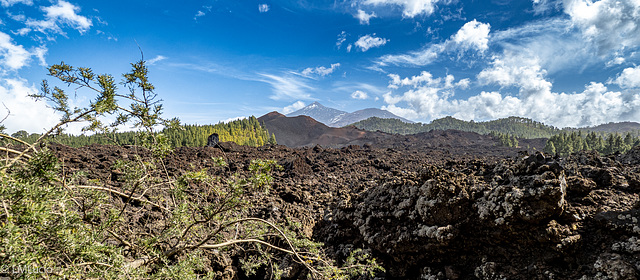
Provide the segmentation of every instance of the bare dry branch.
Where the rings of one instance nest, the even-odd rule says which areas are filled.
[[[9,139],[20,143],[28,146],[32,144],[30,144],[22,140],[6,134],[1,134],[0,132],[0,137]]]
[[[213,244],[211,245],[207,244],[199,246],[199,248],[206,249],[215,249],[240,243],[258,243],[277,250],[290,254],[294,255],[297,253],[296,252],[279,247],[271,244],[262,240],[256,239],[240,239],[238,240],[232,240],[217,244]]]
[[[4,122],[10,115],[11,114],[10,110],[4,103],[3,101],[2,104],[5,108],[7,110],[7,114],[1,121],[0,119],[0,123]]]
[[[23,152],[15,150],[9,148],[1,147],[0,146],[0,151],[3,151],[19,155]],[[26,154],[25,154],[21,156],[23,156],[28,159],[32,158],[31,157],[30,155]]]
[[[119,191],[107,188],[96,186],[70,186],[70,188],[91,189],[106,191],[119,195],[123,197],[128,197],[130,196],[126,194]],[[141,195],[140,197],[132,197],[129,199],[134,200],[142,203],[146,203],[154,206],[164,210],[168,212],[170,212],[170,210],[162,206],[148,200],[144,199],[143,199]]]

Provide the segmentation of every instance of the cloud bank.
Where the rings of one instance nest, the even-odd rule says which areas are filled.
[[[3,124],[9,132],[14,132],[20,130],[24,130],[31,133],[40,133],[44,132],[59,122],[60,118],[56,113],[43,102],[35,102],[29,95],[38,93],[38,89],[34,86],[28,85],[27,80],[10,78],[8,79],[0,79],[0,116],[2,120],[8,113],[9,115]]]
[[[483,54],[489,47],[489,41],[490,25],[486,23],[482,23],[475,20],[466,23],[453,35],[448,39],[441,43],[437,44],[433,44],[420,50],[402,54],[385,55],[376,60],[376,64],[379,66],[395,65],[400,66],[410,66],[415,67],[428,65],[436,61],[443,52],[456,52],[475,51]]]
[[[424,72],[420,75],[402,79],[396,75],[390,75],[389,89],[398,89],[400,93],[389,92],[383,96],[386,104],[382,108],[400,116],[411,119],[431,120],[449,115],[460,119],[481,121],[514,116],[526,117],[559,127],[577,127],[593,125],[619,120],[640,119],[640,93],[610,91],[604,84],[593,82],[585,86],[584,92],[570,94],[552,92],[549,83],[544,80],[542,73],[533,66],[524,69],[504,68],[496,61],[494,72],[485,72],[481,78],[487,82],[520,87],[518,96],[504,95],[494,91],[484,91],[477,95],[464,99],[455,99],[455,90],[467,87],[470,82],[463,80],[456,81],[450,74],[444,78],[434,78],[429,72]],[[523,82],[527,77],[533,78],[533,82]]]

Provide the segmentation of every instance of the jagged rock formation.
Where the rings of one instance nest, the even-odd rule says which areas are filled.
[[[581,152],[565,158],[551,158],[542,154],[518,154],[516,149],[490,146],[485,136],[449,131],[443,131],[418,136],[390,138],[375,145],[349,146],[339,149],[328,149],[319,146],[295,149],[271,145],[255,148],[220,142],[220,149],[204,148],[178,148],[165,159],[167,176],[178,176],[187,171],[208,170],[213,176],[227,176],[232,173],[246,174],[252,159],[275,159],[284,169],[275,172],[270,195],[251,202],[251,215],[278,222],[295,221],[302,225],[301,232],[325,243],[325,249],[339,263],[351,248],[364,248],[380,261],[387,270],[371,278],[383,279],[637,279],[640,275],[640,146],[625,154],[602,156],[592,152]],[[120,188],[119,173],[111,168],[114,162],[137,152],[144,158],[151,156],[136,148],[94,145],[77,149],[55,145],[50,148],[66,163],[66,172],[86,171],[87,180],[98,179],[115,188]],[[248,278],[237,263],[242,256],[225,250],[201,256],[210,270],[224,274],[225,279],[269,279],[264,274]],[[304,271],[293,263],[289,279],[305,278]],[[225,157],[229,168],[216,168],[211,157]],[[162,226],[152,218],[147,223],[134,225],[145,229]],[[155,218],[160,212],[141,206],[133,206]]]
[[[530,155],[514,161],[504,161],[491,166],[482,162],[453,163],[443,167],[428,166],[417,180],[398,178],[367,190],[337,207],[330,220],[324,220],[323,233],[327,242],[338,248],[347,245],[369,248],[383,260],[388,268],[386,278],[394,279],[637,279],[640,269],[640,214],[638,174],[639,167],[623,168],[618,161],[591,153],[580,153],[563,160],[548,158],[541,154]],[[635,154],[620,157],[628,162],[640,160]],[[640,153],[640,148],[636,148],[634,153]]]

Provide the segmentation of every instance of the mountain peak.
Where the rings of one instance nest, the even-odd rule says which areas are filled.
[[[292,117],[297,116],[304,115],[308,116],[324,124],[330,124],[332,119],[339,115],[347,113],[346,112],[324,106],[317,101],[301,109],[291,113],[290,113],[285,116]]]
[[[388,111],[374,108],[369,108],[350,113],[325,106],[316,101],[301,109],[286,115],[287,117],[291,117],[303,115],[309,116],[319,122],[332,127],[342,127],[368,118],[372,117],[401,119],[401,121],[410,123],[410,121],[397,116]]]
[[[302,109],[310,109],[321,108],[325,108],[325,106],[324,106],[318,102],[316,101],[312,103],[313,104],[308,105]]]
[[[258,119],[259,122],[264,123],[264,122],[279,118],[284,117],[286,117],[285,116],[276,111],[274,111],[264,115],[259,118]]]

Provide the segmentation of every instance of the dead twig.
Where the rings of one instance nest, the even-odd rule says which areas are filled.
[[[7,114],[1,121],[0,119],[0,123],[4,122],[10,115],[11,114],[10,109],[6,106],[4,102],[2,102],[2,104],[5,108],[7,110]]]
[[[90,189],[106,191],[122,196],[122,197],[129,198],[129,195],[126,194],[119,191],[107,188],[96,186],[70,186],[70,188]],[[168,212],[170,212],[170,210],[160,205],[150,201],[142,198],[142,196],[138,197],[130,197],[131,200],[134,200],[142,203],[146,203],[159,208]]]
[[[19,155],[23,152],[19,151],[4,147],[0,147],[0,151],[4,151],[10,153]],[[22,156],[28,159],[31,159],[31,155],[26,154],[22,155]]]
[[[277,226],[270,222],[259,218],[245,218],[229,222],[220,227],[216,232],[220,232],[224,228],[240,223],[252,221],[263,223],[268,225],[277,231],[279,236],[281,236],[287,243],[291,249],[290,250],[276,246],[259,239],[245,239],[231,240],[216,244],[207,244],[205,243],[215,236],[211,235],[200,242],[196,244],[188,246],[184,246],[165,252],[160,256],[154,258],[150,257],[146,257],[140,258],[125,265],[126,268],[135,269],[146,264],[156,262],[162,257],[170,257],[174,255],[187,250],[204,249],[215,249],[241,243],[258,243],[291,255],[295,256],[301,264],[302,264],[310,271],[314,274],[319,274],[319,272],[308,264],[298,253],[288,237]]]
[[[32,144],[30,144],[22,140],[6,134],[1,134],[0,132],[0,137],[12,140],[28,146]]]

